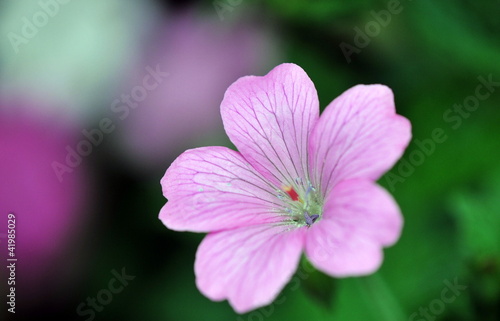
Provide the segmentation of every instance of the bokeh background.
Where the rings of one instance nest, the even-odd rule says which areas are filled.
[[[23,1],[0,1],[0,229],[2,267],[6,262],[7,213],[15,212],[17,229],[16,314],[7,313],[6,294],[7,269],[1,268],[2,319],[32,320],[47,316],[62,320],[431,320],[500,320],[500,37],[500,1],[322,0],[223,0],[207,1],[57,0]],[[398,244],[385,250],[384,266],[374,275],[360,278],[332,279],[304,265],[274,304],[239,317],[226,302],[211,302],[196,290],[193,268],[195,249],[204,235],[168,231],[157,218],[164,201],[159,181],[169,164],[185,149],[208,145],[231,146],[223,131],[218,109],[226,88],[239,77],[250,74],[262,75],[281,62],[293,62],[304,68],[316,85],[322,108],[346,89],[358,83],[381,83],[393,88],[398,112],[412,121],[414,138],[401,161],[380,181],[399,202],[406,222]],[[102,292],[122,269],[134,279],[110,298]],[[94,313],[88,312],[87,298],[99,296],[107,302]],[[442,292],[456,282],[457,286],[443,300]]]

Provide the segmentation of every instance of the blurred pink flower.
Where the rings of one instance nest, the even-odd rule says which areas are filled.
[[[195,266],[196,282],[200,291],[212,300],[228,299],[235,310],[240,313],[268,304],[275,298],[294,273],[303,250],[314,266],[330,275],[340,277],[370,274],[378,269],[383,259],[382,248],[396,243],[403,225],[399,208],[391,196],[374,182],[400,158],[410,139],[410,124],[407,119],[396,114],[392,91],[383,85],[360,85],[349,89],[331,103],[320,117],[318,97],[314,85],[303,70],[294,64],[282,64],[263,77],[250,76],[241,78],[228,88],[221,106],[222,117],[227,134],[239,152],[223,147],[204,147],[186,151],[175,160],[161,181],[164,195],[168,200],[159,217],[168,228],[179,231],[210,232],[198,248]]]
[[[136,79],[142,79],[146,73],[146,66],[157,67],[168,75],[158,86],[147,93],[147,98],[132,108],[122,108],[118,116],[123,119],[123,124],[121,140],[129,154],[142,165],[164,166],[167,160],[183,151],[188,146],[200,146],[217,136],[224,137],[223,127],[218,110],[223,92],[234,79],[264,67],[276,54],[275,46],[270,38],[270,34],[258,26],[249,24],[232,25],[227,23],[223,24],[214,17],[199,16],[190,11],[173,17],[160,29],[159,36],[154,38],[148,55],[138,70]],[[135,81],[131,88],[140,82]]]
[[[48,287],[53,292],[65,275],[70,275],[66,254],[75,239],[75,232],[83,225],[81,217],[85,190],[84,181],[78,171],[65,176],[64,181],[60,183],[52,167],[52,161],[63,159],[66,155],[66,146],[71,144],[73,134],[66,123],[61,124],[44,116],[35,115],[35,108],[28,109],[18,106],[11,110],[6,110],[5,105],[0,107],[0,209],[1,217],[0,228],[2,248],[1,252],[4,263],[7,255],[7,215],[12,212],[15,216],[15,256],[18,260],[16,264],[16,288],[22,291],[23,301],[46,294]]]

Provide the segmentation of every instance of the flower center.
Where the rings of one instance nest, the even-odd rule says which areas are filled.
[[[314,186],[309,181],[304,182],[298,177],[293,185],[286,185],[282,187],[282,190],[278,190],[278,196],[285,204],[284,213],[283,213],[286,219],[283,223],[288,224],[292,224],[300,227],[305,226],[309,227],[321,218],[323,210],[323,203],[320,194]]]

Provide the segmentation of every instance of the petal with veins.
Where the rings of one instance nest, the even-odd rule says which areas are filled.
[[[243,158],[240,153],[224,147],[204,147],[186,151],[177,158],[169,168],[161,181],[164,196],[169,200],[160,213],[160,219],[170,229],[182,231],[205,232],[214,231],[243,226],[273,222],[280,220],[275,209],[281,209],[283,205],[276,195],[275,188],[250,166]]]
[[[411,138],[411,125],[407,119],[395,114],[394,100],[392,92],[388,87],[381,85],[358,85],[346,91],[329,105],[322,114],[310,137],[309,152],[310,174],[313,179],[314,184],[321,187],[324,196],[340,181],[355,178],[362,178],[376,180],[384,173],[391,168],[403,153]]]
[[[210,299],[217,301],[228,299],[233,308],[239,313],[244,313],[248,311],[268,304],[274,300],[292,276],[298,265],[304,242],[304,229],[289,231],[284,231],[282,227],[272,226],[252,226],[209,234],[201,243],[197,252],[195,265],[196,283],[201,292]]]
[[[306,253],[313,264],[330,275],[339,277],[369,274],[375,272],[382,262],[382,247],[391,245],[399,238],[402,227],[402,219],[399,208],[393,199],[384,189],[372,182],[363,180],[350,180],[338,184],[333,190],[326,203],[322,220],[309,228],[306,241]]]
[[[307,147],[309,134],[319,115],[319,104],[316,89],[306,73],[299,66],[292,64],[282,64],[273,69],[270,73],[262,77],[252,76],[242,77],[228,88],[221,106],[221,113],[225,129],[230,139],[246,159],[262,174],[276,185],[292,185],[295,178],[307,179]]]

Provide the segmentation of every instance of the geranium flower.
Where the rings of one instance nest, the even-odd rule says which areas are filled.
[[[391,89],[381,85],[359,85],[349,89],[331,103],[319,118],[319,104],[315,87],[305,72],[295,64],[281,64],[264,77],[249,76],[241,78],[229,87],[221,105],[221,113],[226,132],[240,152],[223,147],[205,147],[186,151],[174,161],[161,181],[164,196],[169,200],[160,213],[160,219],[168,228],[179,231],[209,232],[198,248],[195,265],[196,283],[200,291],[209,298],[216,301],[227,299],[237,312],[242,313],[271,303],[294,274],[303,251],[316,268],[334,277],[360,276],[376,272],[383,260],[382,248],[394,244],[399,237],[403,225],[400,210],[391,196],[374,182],[401,157],[411,137],[411,126],[407,119],[396,114]]]

